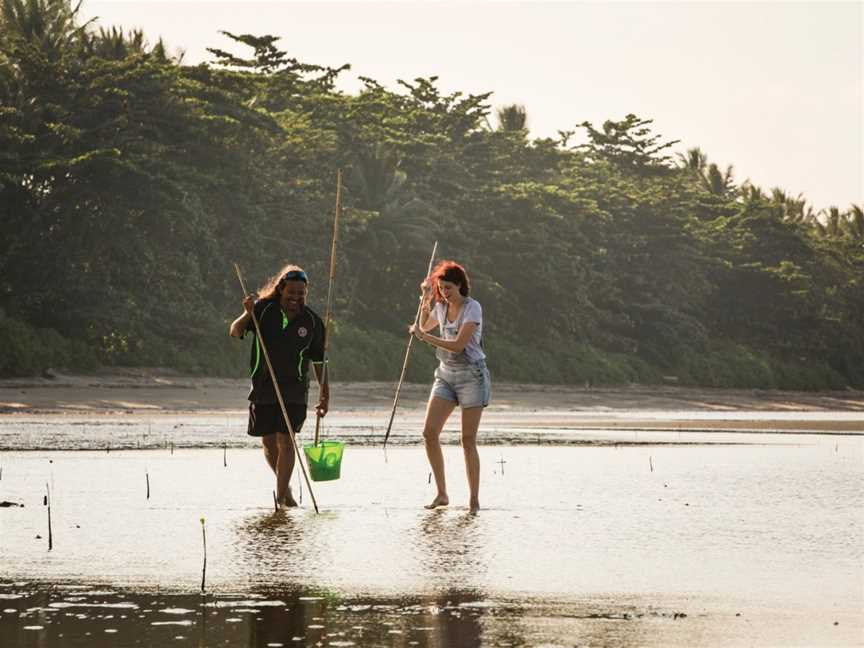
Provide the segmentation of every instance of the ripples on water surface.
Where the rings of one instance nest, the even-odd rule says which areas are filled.
[[[0,509],[0,646],[130,645],[422,645],[855,645],[861,642],[864,601],[864,494],[862,437],[789,436],[770,445],[496,446],[481,448],[483,509],[477,517],[467,515],[464,470],[459,447],[445,447],[452,507],[429,512],[419,507],[434,495],[421,447],[395,447],[385,456],[377,447],[348,447],[340,481],[313,484],[322,514],[314,514],[305,488],[301,510],[272,512],[272,483],[259,450],[218,448],[97,452],[6,451],[0,454],[0,499],[25,505]],[[202,555],[201,516],[207,520],[207,598],[200,598]],[[46,483],[51,486],[53,550],[47,548]]]

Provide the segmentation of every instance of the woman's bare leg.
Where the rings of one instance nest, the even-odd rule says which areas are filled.
[[[437,494],[433,501],[425,507],[430,509],[450,504],[447,493],[444,461],[442,449],[440,443],[440,435],[445,423],[455,407],[455,402],[433,396],[429,399],[423,433],[427,456],[436,482]]]
[[[462,443],[470,494],[469,511],[473,514],[479,511],[480,460],[477,445],[477,437],[483,407],[474,407],[462,410],[461,418],[462,434]]]

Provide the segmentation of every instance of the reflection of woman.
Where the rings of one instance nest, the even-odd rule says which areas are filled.
[[[309,383],[309,362],[323,362],[325,331],[322,319],[305,305],[308,281],[306,274],[299,266],[287,265],[262,287],[257,302],[250,296],[243,301],[244,312],[230,326],[229,335],[242,338],[247,331],[256,334],[251,315],[253,308],[267,349],[292,428],[298,435],[306,417]],[[248,434],[262,439],[266,459],[277,478],[277,501],[280,508],[297,506],[289,485],[295,462],[294,450],[258,338],[253,341],[250,361],[252,382],[250,395]],[[324,375],[317,411],[321,417],[327,413],[329,401],[329,386],[319,363],[313,367],[320,384]]]
[[[443,454],[440,443],[440,434],[447,420],[457,404],[461,407],[462,444],[470,493],[469,509],[473,514],[479,510],[479,484],[480,462],[477,447],[477,435],[483,408],[487,406],[490,398],[491,381],[482,346],[482,309],[479,302],[469,297],[470,283],[465,268],[453,261],[441,261],[422,285],[424,306],[417,326],[410,329],[417,338],[436,347],[439,363],[428,404],[423,434],[428,458],[436,481],[437,495],[426,508],[434,508],[448,505]],[[437,325],[439,329],[440,338],[429,333]]]

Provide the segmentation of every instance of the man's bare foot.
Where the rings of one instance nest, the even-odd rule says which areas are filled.
[[[480,509],[479,500],[473,498],[469,503],[469,513],[476,516]]]
[[[449,505],[449,498],[445,495],[437,495],[431,503],[424,506],[425,509],[433,509]]]
[[[286,494],[277,500],[279,508],[290,508],[299,506],[296,501],[295,501],[291,492],[290,487]]]

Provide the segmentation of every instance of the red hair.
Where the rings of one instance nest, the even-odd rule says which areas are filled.
[[[441,260],[435,267],[429,276],[428,281],[431,285],[432,293],[432,298],[437,302],[443,302],[443,299],[438,288],[438,281],[445,281],[459,285],[459,292],[464,297],[468,297],[470,290],[470,281],[467,273],[463,266],[451,260]]]

